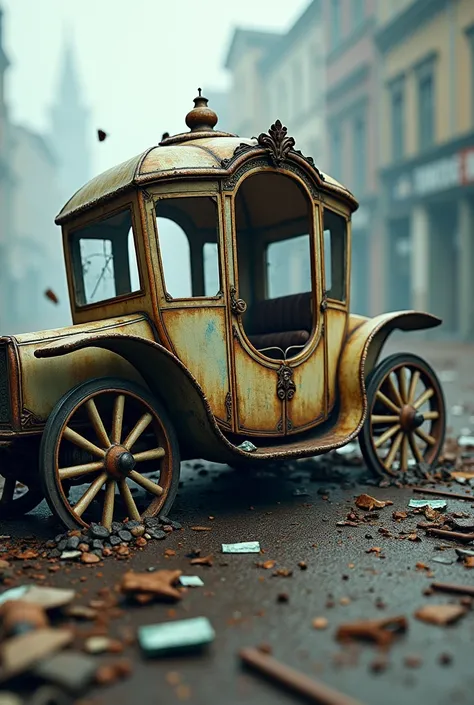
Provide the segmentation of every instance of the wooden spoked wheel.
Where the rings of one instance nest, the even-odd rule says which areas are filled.
[[[436,461],[442,449],[444,440],[446,419],[444,396],[438,379],[433,369],[422,358],[409,354],[397,354],[384,359],[372,372],[366,381],[368,406],[367,417],[359,438],[362,453],[370,469],[379,474],[388,474],[394,476],[422,462],[432,466]]]
[[[13,519],[24,515],[36,508],[40,504],[44,497],[40,489],[33,486],[29,487],[22,483],[11,477],[0,478],[0,520],[4,520]]]
[[[59,401],[49,418],[44,431],[40,451],[40,475],[46,498],[51,509],[68,527],[88,526],[92,521],[99,521],[109,529],[113,520],[122,521],[126,518],[136,520],[154,516],[159,512],[169,512],[178,488],[180,464],[178,443],[173,427],[163,407],[148,391],[136,384],[121,379],[99,379],[84,383],[72,390]],[[154,474],[153,479],[145,475]]]

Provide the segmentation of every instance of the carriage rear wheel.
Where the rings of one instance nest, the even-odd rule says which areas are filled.
[[[65,395],[57,404],[50,415],[43,434],[40,451],[40,477],[46,498],[51,509],[69,528],[88,526],[92,521],[98,521],[110,529],[113,520],[122,521],[126,518],[138,520],[169,512],[177,492],[179,481],[180,461],[177,437],[165,409],[145,388],[126,380],[106,378],[93,380],[80,384]],[[69,495],[67,491],[69,484],[73,485]]]
[[[8,520],[23,516],[34,509],[40,504],[44,497],[41,489],[32,485],[29,487],[22,483],[11,477],[0,478],[0,520]]]
[[[396,476],[409,468],[423,462],[433,467],[442,449],[444,440],[446,420],[445,403],[443,392],[436,374],[429,364],[417,356],[410,354],[396,354],[386,358],[371,372],[366,382],[368,407],[366,420],[359,436],[361,450],[368,467],[377,474]]]

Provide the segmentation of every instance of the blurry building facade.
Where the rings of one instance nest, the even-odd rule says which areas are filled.
[[[231,75],[231,87],[229,93],[229,113],[228,127],[230,131],[244,137],[256,136],[265,131],[278,119],[288,127],[288,133],[295,138],[297,149],[314,158],[317,164],[323,167],[325,142],[324,138],[325,130],[325,94],[324,31],[321,19],[322,6],[320,0],[313,0],[287,33],[282,34],[241,29],[235,30],[226,59],[225,65]],[[279,291],[273,292],[272,296],[277,296],[282,292],[297,291],[309,281],[307,274],[307,251],[302,240],[280,248],[272,265],[279,273]]]
[[[377,198],[378,190],[377,127],[377,80],[374,37],[376,0],[323,0],[323,21],[326,39],[326,97],[327,161],[322,168],[350,188],[359,202],[359,209],[352,218],[351,310],[357,314],[374,315],[381,312],[378,291],[380,284],[378,261],[380,257],[379,247]]]
[[[385,309],[416,308],[429,311],[444,318],[443,332],[464,339],[474,339],[474,125],[474,2],[470,0],[378,0],[376,41],[382,69],[380,79],[380,147],[382,191],[384,257],[381,261],[386,280]]]

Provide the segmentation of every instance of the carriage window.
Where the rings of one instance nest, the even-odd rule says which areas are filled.
[[[128,209],[73,232],[71,236],[71,249],[76,301],[78,305],[92,304],[135,292],[140,290],[140,283],[135,245],[132,226],[131,211]]]
[[[342,217],[326,209],[324,212],[324,250],[325,272],[325,286],[328,297],[340,301],[345,301],[346,297],[346,255],[347,251],[346,220]]]
[[[159,242],[166,291],[174,298],[181,298],[215,296],[220,289],[218,243],[218,218],[216,201],[210,197],[184,197],[180,198],[167,198],[158,200],[155,207]]]
[[[311,291],[311,259],[309,234],[292,238],[270,243],[267,248],[266,253],[267,279],[267,298],[273,298]]]

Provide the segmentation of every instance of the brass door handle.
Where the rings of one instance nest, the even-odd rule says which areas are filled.
[[[244,313],[247,309],[247,304],[244,300],[240,298],[236,298],[237,291],[235,286],[231,286],[229,291],[230,295],[230,304],[231,310],[234,315],[240,315]]]

